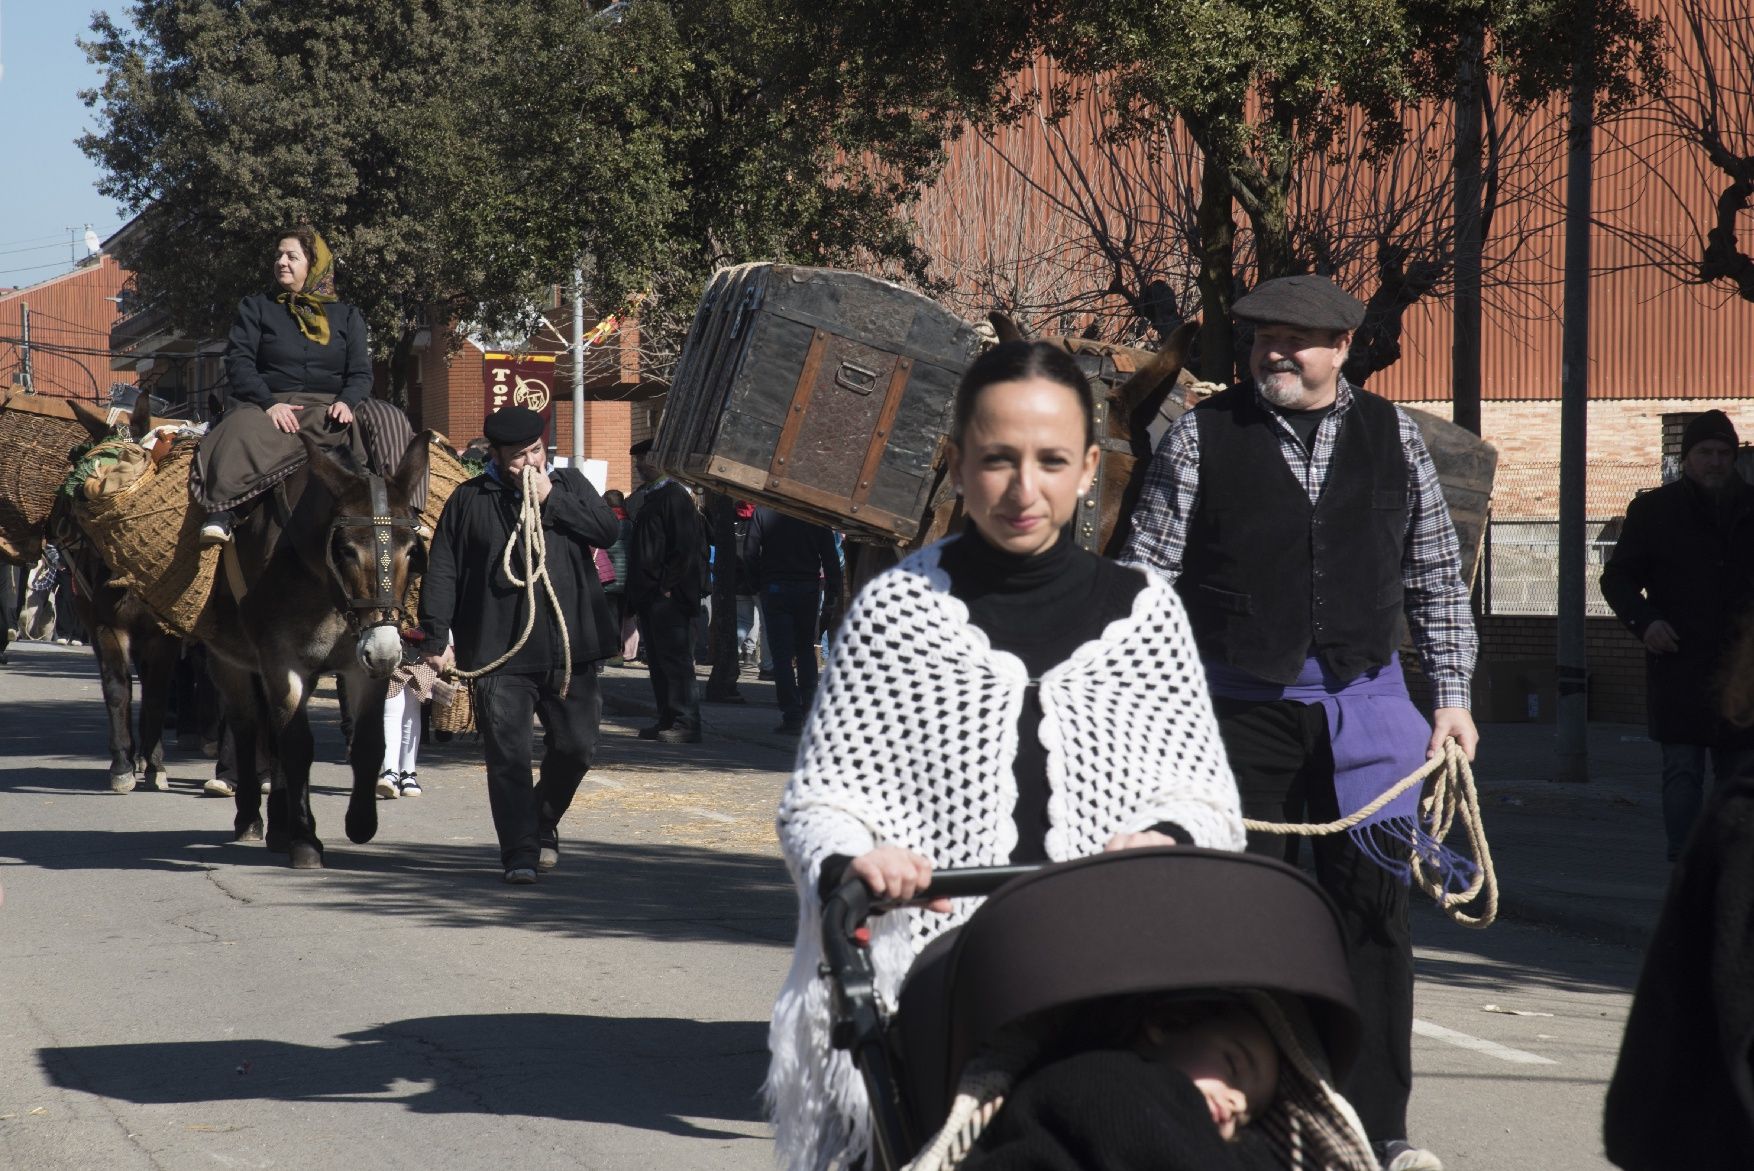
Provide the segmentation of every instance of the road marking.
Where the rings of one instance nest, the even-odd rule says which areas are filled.
[[[595,783],[607,788],[614,790],[625,790],[628,785],[600,776],[591,776],[589,779]]]
[[[1442,1041],[1461,1048],[1477,1052],[1515,1064],[1558,1064],[1552,1059],[1503,1045],[1440,1026],[1420,1019],[1414,1019],[1411,1030],[1418,1035]]]

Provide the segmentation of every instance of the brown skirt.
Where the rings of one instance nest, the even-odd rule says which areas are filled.
[[[297,435],[279,431],[259,405],[233,402],[210,432],[203,437],[190,470],[190,491],[194,499],[210,512],[235,508],[286,478],[305,462],[305,450]],[[339,426],[327,418],[327,410],[336,400],[333,395],[298,392],[274,395],[275,401],[305,408],[299,412],[300,431],[326,451],[349,450],[359,471],[367,469],[366,448],[358,426]]]

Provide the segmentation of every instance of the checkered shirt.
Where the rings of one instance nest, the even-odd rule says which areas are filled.
[[[1478,643],[1467,588],[1462,579],[1459,545],[1433,462],[1410,415],[1396,407],[1400,437],[1407,465],[1410,507],[1402,564],[1406,614],[1416,650],[1435,689],[1437,706],[1467,708]],[[1176,579],[1180,575],[1190,523],[1198,503],[1200,488],[1199,434],[1193,410],[1177,419],[1159,444],[1150,465],[1122,560],[1150,565]],[[1354,389],[1342,378],[1333,411],[1320,422],[1308,452],[1286,421],[1261,399],[1277,429],[1281,454],[1315,503],[1322,493],[1340,425],[1353,404]]]

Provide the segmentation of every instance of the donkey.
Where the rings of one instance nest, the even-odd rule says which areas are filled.
[[[426,478],[429,432],[410,441],[393,476],[365,475],[343,467],[305,438],[306,464],[267,495],[235,533],[201,622],[212,668],[233,732],[239,761],[253,760],[259,736],[267,739],[274,768],[266,836],[269,849],[287,852],[294,869],[322,868],[323,850],[309,798],[313,743],[306,707],[317,676],[334,671],[343,677],[354,728],[349,757],[354,782],[344,825],[350,841],[368,843],[377,833],[375,782],[383,750],[382,712],[389,678],[401,661],[400,623],[407,583],[424,568],[410,502]],[[260,787],[242,783],[236,789],[235,840],[263,838]]]
[[[74,580],[76,610],[87,629],[99,666],[102,693],[108,710],[110,747],[109,786],[116,793],[132,792],[140,775],[161,792],[169,787],[163,759],[163,735],[166,707],[183,640],[156,620],[136,595],[112,584],[113,573],[77,525],[65,498],[60,498],[47,523],[48,536],[61,551]],[[95,441],[108,438],[115,430],[103,413],[77,400],[71,404],[77,418]],[[152,427],[148,397],[141,395],[127,425],[130,437],[140,441]],[[137,737],[134,730],[132,673],[137,671],[140,678],[141,705]]]

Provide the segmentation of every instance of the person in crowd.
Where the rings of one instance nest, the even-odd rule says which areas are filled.
[[[739,552],[736,585],[738,660],[740,670],[756,667],[759,662],[759,646],[765,626],[756,587],[745,552],[756,506],[748,501],[735,501],[735,542]]]
[[[422,632],[416,629],[405,632],[403,661],[390,678],[383,713],[384,751],[376,792],[380,799],[414,798],[425,794],[418,777],[418,756],[421,740],[424,703],[432,701],[435,687],[445,686],[432,666],[425,662],[418,649],[424,642]]]
[[[982,354],[961,381],[954,404],[950,469],[968,521],[964,532],[911,555],[860,592],[840,629],[778,811],[779,840],[801,901],[793,964],[773,1011],[767,1091],[781,1164],[791,1168],[860,1165],[864,1090],[846,1054],[830,1048],[818,926],[822,897],[850,875],[884,898],[907,899],[927,890],[934,868],[1060,860],[1128,847],[1180,843],[1239,850],[1245,842],[1237,796],[1181,604],[1167,581],[1153,571],[1119,565],[1079,549],[1067,531],[1098,466],[1091,386],[1069,354],[1043,343],[1010,342]],[[970,906],[941,901],[884,916],[875,923],[871,952],[881,993],[891,999],[914,956],[931,940],[968,917]]]
[[[637,614],[658,715],[656,723],[639,731],[639,738],[676,744],[701,742],[701,727],[692,648],[693,623],[705,590],[702,524],[691,492],[666,474],[651,459],[651,441],[646,440],[630,448],[642,483],[629,546],[627,598]]]
[[[1735,633],[1754,602],[1754,489],[1735,473],[1737,434],[1728,416],[1716,409],[1693,417],[1683,430],[1680,478],[1634,499],[1628,506],[1621,534],[1599,580],[1603,596],[1618,618],[1646,649],[1648,735],[1661,746],[1662,803],[1668,860],[1677,860],[1697,819],[1704,797],[1708,757],[1716,783],[1754,767],[1754,729],[1734,727],[1720,714],[1719,689]]]
[[[1454,739],[1471,760],[1479,738],[1467,705],[1477,643],[1454,530],[1430,456],[1408,414],[1349,383],[1341,373],[1365,306],[1321,276],[1268,280],[1233,305],[1234,316],[1255,329],[1249,363],[1254,379],[1214,395],[1179,418],[1164,435],[1150,465],[1123,560],[1151,566],[1175,580],[1194,630],[1246,815],[1262,821],[1327,821],[1362,809]],[[1410,1093],[1413,972],[1408,908],[1409,850],[1434,860],[1447,881],[1461,881],[1469,865],[1432,842],[1419,821],[1417,786],[1349,832],[1313,838],[1318,880],[1340,909],[1366,1025],[1361,1057],[1342,1092],[1355,1104],[1386,1171],[1441,1171],[1440,1159],[1407,1141],[1406,1108]],[[1408,696],[1397,655],[1404,617],[1437,696],[1433,724],[1427,724]],[[1286,850],[1284,838],[1252,834],[1249,848],[1274,855]]]
[[[366,325],[358,309],[337,299],[334,282],[334,260],[322,236],[306,225],[278,233],[272,265],[273,291],[250,294],[240,302],[227,339],[225,367],[230,389],[224,414],[203,439],[191,467],[191,493],[208,514],[200,535],[205,544],[229,542],[240,509],[300,467],[306,457],[300,433],[326,451],[346,450],[361,471],[367,467],[367,452],[360,429],[354,426],[354,408],[371,394],[372,380]]]
[[[8,645],[18,634],[19,618],[24,596],[24,566],[0,560],[0,666],[8,662],[5,652]]]
[[[619,643],[597,576],[592,550],[612,544],[617,534],[616,517],[577,468],[548,469],[544,417],[523,407],[505,407],[489,416],[483,431],[493,447],[486,471],[457,487],[440,516],[421,587],[419,619],[424,645],[444,651],[424,653],[422,661],[442,675],[454,666],[481,674],[474,682],[475,715],[486,750],[488,795],[506,883],[528,885],[560,862],[559,825],[592,761],[601,722],[598,671]],[[563,612],[557,615],[540,583],[533,593],[507,576],[507,541],[516,541],[509,567],[520,572],[528,541],[544,543],[546,575]],[[545,749],[538,782],[532,785],[532,716],[542,719]],[[525,532],[521,523],[527,489],[539,509],[540,533]]]
[[[755,509],[743,551],[771,636],[777,700],[782,718],[776,732],[793,735],[802,731],[804,716],[814,701],[818,678],[816,645],[825,584],[838,594],[841,570],[832,530],[762,506]]]
[[[606,588],[621,638],[620,650],[610,661],[616,665],[633,661],[638,653],[637,621],[626,596],[626,586],[628,574],[628,555],[632,529],[624,494],[617,489],[610,489],[604,495],[604,499],[614,513],[618,522],[618,537],[608,550],[611,564],[615,572],[615,583],[612,589]]]

